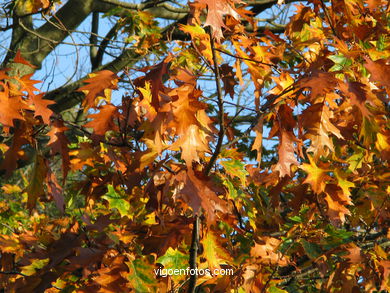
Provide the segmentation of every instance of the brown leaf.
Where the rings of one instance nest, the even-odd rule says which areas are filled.
[[[235,75],[233,71],[233,67],[227,64],[223,64],[220,66],[221,72],[221,76],[223,83],[224,87],[225,95],[229,94],[232,100],[234,99],[234,88],[237,84],[237,82],[235,78]]]
[[[51,148],[51,153],[54,154],[60,153],[62,160],[62,166],[63,174],[64,180],[67,175],[70,168],[70,164],[69,151],[68,145],[69,141],[65,135],[65,131],[69,129],[63,125],[65,124],[61,120],[55,119],[51,125],[51,129],[47,134],[50,138],[50,139],[47,145]]]
[[[49,166],[47,166],[47,174],[45,180],[45,181],[47,185],[47,191],[49,196],[52,196],[55,202],[57,207],[63,215],[64,212],[65,204],[65,203],[63,195],[63,190],[61,186],[60,186],[54,173],[50,170]]]
[[[311,95],[312,99],[314,99],[325,94],[334,90],[334,89],[337,85],[339,81],[332,73],[318,71],[316,72],[315,72],[309,77],[304,78],[298,82],[297,86],[302,88],[302,89],[306,88],[310,88],[311,90]]]
[[[27,131],[25,123],[21,123],[15,130],[13,137],[12,144],[5,153],[4,156],[5,157],[0,166],[0,169],[6,170],[6,176],[9,177],[14,170],[15,170],[17,166],[17,162],[25,153],[21,150],[22,146],[29,143],[29,140],[27,136]]]
[[[281,266],[287,265],[288,261],[287,258],[282,255],[282,253],[277,251],[281,241],[276,238],[265,236],[261,238],[260,243],[255,243],[255,246],[252,247],[250,253],[251,256],[257,258],[260,263],[267,264],[277,264]]]
[[[339,138],[343,138],[338,128],[332,124],[331,120],[333,116],[333,113],[329,107],[324,103],[317,103],[310,106],[304,110],[301,116],[303,126],[307,131],[304,137],[311,140],[311,144],[307,151],[313,153],[316,159],[322,155],[326,156],[329,152],[329,150],[334,151],[334,146],[329,133]],[[328,149],[324,148],[327,147]]]
[[[274,170],[279,172],[279,176],[282,177],[287,176],[291,177],[291,166],[296,166],[299,164],[295,156],[295,148],[294,144],[297,140],[293,134],[293,133],[282,130],[279,136],[280,141],[278,149],[278,154],[279,158],[278,162],[274,168]]]
[[[349,210],[346,206],[352,204],[351,200],[349,196],[345,196],[340,188],[336,185],[332,184],[327,184],[325,191],[326,192],[325,199],[328,205],[327,213],[329,217],[332,224],[337,226],[345,222],[345,216],[351,214]]]
[[[364,57],[366,64],[363,64],[366,68],[371,74],[370,80],[374,82],[378,82],[382,85],[387,87],[390,88],[390,66],[386,60],[384,59],[380,59],[376,61],[372,61],[369,57]]]
[[[217,219],[217,212],[225,213],[229,211],[227,202],[219,197],[216,192],[216,188],[209,178],[199,177],[203,175],[197,174],[191,169],[187,171],[182,171],[174,177],[174,185],[178,187],[178,190],[176,191],[175,198],[181,200],[192,208],[193,212],[197,214],[200,212],[200,208],[203,208],[205,211],[208,225],[215,224]]]

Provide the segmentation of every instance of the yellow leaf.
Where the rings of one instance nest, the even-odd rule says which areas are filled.
[[[310,164],[306,164],[306,163],[302,164],[301,169],[305,171],[308,175],[304,183],[307,183],[311,185],[313,191],[318,194],[324,191],[326,185],[325,178],[326,172],[329,170],[326,170],[319,168],[311,157],[309,157]]]
[[[16,185],[6,184],[2,187],[3,192],[7,194],[18,193],[22,191],[20,187]]]
[[[228,253],[218,242],[218,240],[216,236],[210,231],[208,231],[204,238],[200,241],[203,245],[204,251],[204,256],[206,259],[211,270],[218,269],[219,269],[221,264],[227,264],[227,261],[231,260],[230,259],[230,257]]]

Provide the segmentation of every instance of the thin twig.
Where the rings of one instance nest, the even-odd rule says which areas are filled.
[[[279,74],[280,72],[275,64],[266,63],[266,62],[259,61],[249,58],[239,56],[232,54],[231,53],[224,50],[218,49],[218,48],[214,50],[216,50],[222,53],[237,59],[244,60],[252,62],[259,64],[265,65],[274,68]]]
[[[221,150],[223,140],[225,132],[224,119],[224,102],[220,83],[221,77],[217,61],[216,52],[212,35],[212,30],[210,29],[209,33],[210,37],[210,41],[214,66],[215,82],[217,91],[218,105],[218,115],[220,127],[218,135],[218,141],[212,156],[208,164],[205,169],[205,174],[208,175],[215,162],[216,161]]]

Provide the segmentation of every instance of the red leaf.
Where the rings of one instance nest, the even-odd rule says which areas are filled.
[[[36,68],[37,67],[33,65],[26,60],[21,56],[20,50],[18,50],[15,56],[13,61],[14,63],[18,63],[26,65],[32,68]]]

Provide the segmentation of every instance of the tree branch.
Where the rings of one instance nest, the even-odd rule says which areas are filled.
[[[217,59],[215,46],[212,34],[212,30],[211,28],[209,33],[210,39],[211,49],[212,53],[215,78],[215,82],[217,91],[218,105],[218,115],[220,127],[218,135],[218,141],[212,156],[205,169],[205,174],[208,175],[215,162],[216,161],[221,150],[223,140],[225,132],[224,119],[224,104],[222,91],[220,83],[221,77],[220,73]]]
[[[197,264],[197,255],[199,243],[199,216],[195,215],[193,224],[192,239],[190,251],[190,256],[189,263],[191,271],[196,272]],[[195,273],[191,274],[189,282],[188,293],[194,293],[195,291],[196,286],[197,274]]]
[[[90,38],[90,42],[93,46],[90,47],[90,56],[91,66],[92,70],[95,70],[99,65],[97,56],[98,54],[97,38],[99,26],[99,12],[93,12],[92,14],[91,33]]]

